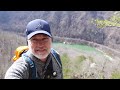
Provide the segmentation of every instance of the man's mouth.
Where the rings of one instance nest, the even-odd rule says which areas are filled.
[[[47,50],[48,49],[38,49],[35,51],[39,52],[43,52]]]

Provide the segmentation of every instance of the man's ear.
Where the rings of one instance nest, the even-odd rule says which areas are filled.
[[[27,44],[28,46],[28,42],[27,40]]]
[[[28,46],[28,41],[26,37],[26,42]]]
[[[51,37],[52,41],[53,43],[53,37]]]

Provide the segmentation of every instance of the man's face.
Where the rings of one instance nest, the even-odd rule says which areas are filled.
[[[38,34],[34,35],[29,41],[28,39],[28,45],[31,52],[31,53],[42,61],[45,62],[48,55],[49,55],[51,48],[52,43],[52,39],[48,36],[44,34]]]

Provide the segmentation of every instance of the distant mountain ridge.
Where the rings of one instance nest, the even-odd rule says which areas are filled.
[[[28,22],[34,19],[38,19],[39,18],[47,20],[50,24],[52,33],[53,33],[53,36],[65,37],[70,38],[77,38],[93,42],[104,45],[108,46],[117,50],[120,50],[120,33],[120,29],[116,27],[111,27],[101,28],[103,29],[98,28],[92,23],[90,22],[94,19],[103,19],[103,20],[108,18],[112,16],[115,12],[116,11],[0,11],[0,30],[12,32],[14,32],[20,35],[24,36],[24,32],[27,24]]]

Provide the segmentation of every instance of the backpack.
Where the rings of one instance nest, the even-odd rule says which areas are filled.
[[[19,46],[15,51],[15,56],[13,57],[13,61],[15,61],[21,57],[23,57],[25,61],[29,64],[30,70],[29,69],[30,73],[29,71],[30,75],[29,77],[32,79],[37,79],[38,78],[37,73],[37,71],[33,60],[30,60],[32,59],[28,56],[27,56],[25,52],[29,49],[28,46]],[[51,52],[54,58],[60,67],[61,68],[62,67],[62,63],[59,55],[57,51],[52,48],[51,47]]]
[[[12,60],[15,61],[20,58],[22,54],[28,50],[28,46],[20,46],[17,48],[16,49],[14,52],[15,55],[13,56]]]

